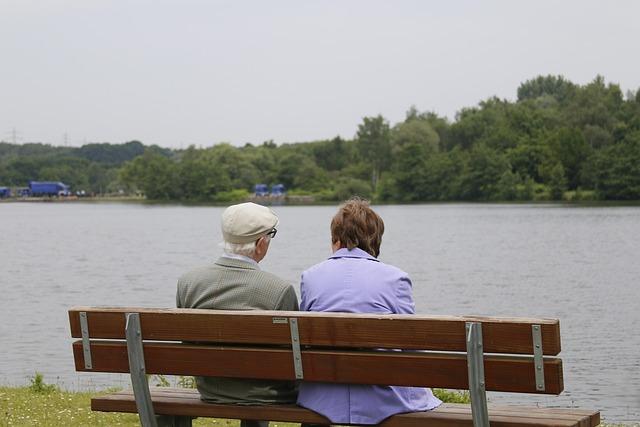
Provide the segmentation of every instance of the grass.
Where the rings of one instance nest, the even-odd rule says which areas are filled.
[[[139,425],[137,415],[100,413],[93,413],[90,409],[90,399],[96,393],[79,393],[62,391],[54,387],[46,390],[38,391],[32,386],[28,387],[14,388],[0,387],[0,426],[121,426],[134,426]]]
[[[93,396],[107,393],[72,392],[62,391],[55,387],[46,391],[34,391],[33,386],[16,388],[12,387],[0,387],[0,426],[33,426],[54,427],[121,426],[140,427],[137,414],[129,414],[94,412],[90,411],[90,401]],[[239,426],[239,421],[218,419],[198,419],[194,421],[194,426],[209,426],[226,427]],[[300,426],[298,424],[271,422],[272,427],[289,427]]]
[[[100,393],[92,392],[70,392],[61,390],[54,385],[46,384],[40,374],[36,374],[31,380],[31,385],[24,387],[0,387],[0,427],[18,426],[69,427],[104,426],[122,426],[139,427],[138,415],[134,414],[129,414],[94,412],[90,411],[90,401],[92,397],[114,391],[108,390]],[[444,390],[434,390],[435,394],[445,402],[468,403],[469,399],[468,393]],[[235,420],[213,419],[198,419],[194,421],[194,426],[239,427],[239,421]],[[290,423],[271,422],[270,427],[296,427],[300,424]],[[614,424],[602,424],[602,426],[611,427],[623,426]]]
[[[94,412],[90,411],[90,399],[98,395],[106,394],[114,390],[108,390],[100,393],[92,392],[72,392],[61,390],[55,385],[47,384],[40,373],[36,373],[30,380],[31,385],[24,387],[0,387],[0,427],[19,426],[69,427],[102,426],[139,426],[138,414],[129,414]],[[436,395],[444,401],[453,402],[469,402],[468,393],[461,393],[443,390],[435,390]],[[239,426],[239,421],[219,419],[198,419],[194,421],[194,426],[209,426],[226,427]],[[300,426],[295,423],[288,423],[272,422],[270,427],[289,427]]]

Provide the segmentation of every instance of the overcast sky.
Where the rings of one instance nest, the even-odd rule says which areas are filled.
[[[86,142],[123,142],[136,139],[146,143],[170,147],[209,146],[219,142],[259,144],[272,138],[276,143],[318,140],[339,135],[351,139],[364,116],[383,114],[392,124],[402,120],[410,105],[454,118],[456,111],[494,95],[513,100],[520,83],[541,74],[561,74],[576,83],[585,84],[601,73],[608,82],[619,83],[624,91],[640,88],[640,1],[382,1],[343,1],[81,0],[0,0],[0,140],[12,141],[15,127],[19,143],[35,141],[63,145],[78,146]]]

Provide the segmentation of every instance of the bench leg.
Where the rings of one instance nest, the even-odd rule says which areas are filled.
[[[192,417],[184,416],[157,415],[156,419],[158,427],[192,427]]]

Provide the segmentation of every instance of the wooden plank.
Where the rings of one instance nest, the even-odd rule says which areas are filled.
[[[242,406],[213,404],[202,402],[196,390],[155,388],[151,390],[156,413],[168,415],[184,415],[204,417],[258,419],[268,419],[272,421],[306,422],[313,423],[329,423],[324,417],[312,411],[293,405]],[[577,414],[574,409],[554,409],[508,406],[498,406],[490,405],[489,409],[491,425],[499,427],[566,426],[596,427],[599,422],[599,413],[594,411],[581,411]],[[455,426],[472,426],[470,406],[461,404],[444,404],[432,411],[397,415],[381,423],[382,427]],[[136,412],[135,401],[130,390],[91,399],[92,410],[110,412]]]
[[[336,351],[309,349],[302,351],[304,379],[310,381],[361,384],[380,384],[464,389],[468,388],[466,355],[455,353],[397,352],[389,351]],[[295,379],[292,352],[288,349],[227,346],[219,346],[171,343],[144,343],[146,373],[155,374],[190,375],[291,380]],[[531,357],[515,356],[486,356],[484,361],[486,389],[496,391],[538,393],[535,386],[534,362]],[[91,346],[93,365],[91,372],[129,372],[126,343],[119,341],[92,341]],[[562,361],[555,358],[545,358],[544,364],[546,388],[543,394],[558,394],[563,390]],[[73,346],[77,371],[85,371],[81,341],[76,341]]]
[[[530,418],[554,420],[574,421],[580,419],[588,424],[595,422],[599,422],[599,412],[593,411],[560,408],[552,408],[524,406],[489,405],[489,410],[492,415],[509,416],[516,416],[520,418]],[[458,405],[449,405],[439,408],[443,411],[450,413],[467,413],[467,407]],[[598,417],[597,419],[590,419],[595,416]]]
[[[514,417],[523,418],[534,418],[540,420],[558,420],[574,422],[581,420],[580,425],[585,427],[598,425],[600,421],[599,412],[575,408],[546,408],[526,406],[521,406],[495,405],[489,404],[490,413],[494,416]],[[169,397],[189,400],[200,397],[197,391],[192,389],[172,388],[154,388],[151,395]],[[453,404],[445,403],[438,408],[438,412],[462,415],[470,413],[469,405],[461,404]],[[125,401],[131,397],[131,391],[119,391],[109,395],[108,398],[114,400],[121,400]]]
[[[355,348],[395,348],[442,351],[466,351],[465,332],[465,322],[470,321],[482,322],[484,350],[488,353],[533,354],[531,325],[540,324],[542,328],[543,351],[545,355],[556,355],[561,351],[559,321],[555,319],[508,318],[461,316],[379,315],[367,314],[264,311],[228,311],[181,309],[117,308],[73,307],[69,312],[72,338],[81,338],[78,312],[87,312],[90,334],[92,338],[109,339],[124,339],[124,314],[128,312],[140,312],[143,338],[148,340],[256,344],[290,344],[290,331],[287,323],[274,323],[274,318],[283,319],[296,316],[302,345]]]

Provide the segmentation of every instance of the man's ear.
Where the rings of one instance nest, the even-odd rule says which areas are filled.
[[[268,241],[266,237],[267,236],[262,236],[257,240],[256,245],[256,250],[257,254],[261,255],[261,256],[265,254],[267,250],[268,245]]]

